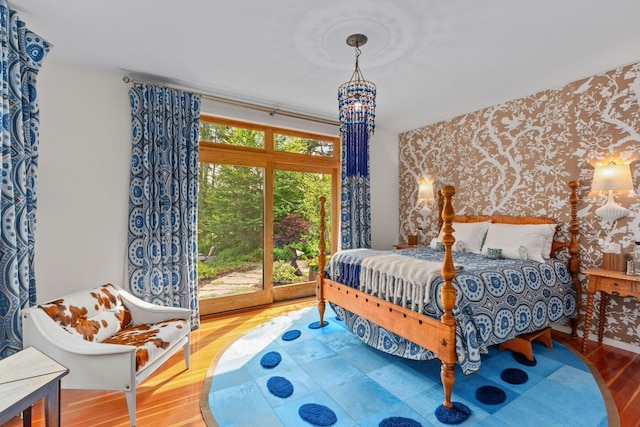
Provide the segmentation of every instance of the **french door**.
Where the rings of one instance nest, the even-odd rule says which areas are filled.
[[[337,227],[331,227],[337,220],[339,158],[338,138],[273,128],[203,116],[201,120],[199,210],[198,214],[199,290],[200,311],[203,315],[265,304],[312,295],[315,291],[315,283],[319,218],[318,213],[318,198],[323,195],[327,200],[329,215],[326,240],[331,251],[331,243],[337,242]]]

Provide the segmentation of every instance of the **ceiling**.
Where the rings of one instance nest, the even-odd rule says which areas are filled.
[[[328,118],[337,119],[337,87],[349,79],[354,69],[355,50],[344,41],[351,33],[364,33],[370,40],[361,48],[360,65],[365,78],[377,84],[376,126],[398,133],[570,82],[640,60],[640,0],[481,0],[120,0],[8,0],[28,27],[54,45],[47,60],[116,73],[154,82],[163,82],[207,93]]]

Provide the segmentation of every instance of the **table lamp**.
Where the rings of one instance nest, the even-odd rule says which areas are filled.
[[[602,218],[613,222],[619,219],[627,216],[631,211],[617,204],[614,199],[613,191],[634,191],[630,168],[629,164],[619,164],[611,163],[604,166],[596,166],[592,183],[591,191],[599,191],[608,190],[608,200],[606,204],[600,208],[596,209],[595,214]]]

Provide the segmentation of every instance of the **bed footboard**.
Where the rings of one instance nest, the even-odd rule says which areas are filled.
[[[317,278],[316,291],[320,326],[324,325],[326,299],[389,330],[435,353],[442,364],[441,375],[444,392],[443,406],[447,409],[453,409],[451,397],[455,376],[454,367],[457,360],[455,336],[456,326],[453,310],[455,299],[455,289],[452,283],[455,273],[451,250],[454,242],[452,223],[455,216],[451,201],[455,191],[452,186],[445,186],[442,191],[444,198],[442,217],[444,221],[442,242],[445,248],[445,253],[441,273],[444,282],[441,293],[441,297],[444,313],[439,321],[424,315],[327,279],[324,269],[326,264],[326,243],[324,237],[326,228],[325,217],[325,197],[320,197],[319,256],[318,260],[319,272]]]
[[[454,367],[457,362],[456,345],[456,320],[453,314],[456,292],[453,282],[455,275],[452,252],[452,247],[455,241],[452,222],[457,219],[451,202],[456,190],[451,186],[445,186],[439,193],[439,201],[444,257],[441,270],[443,282],[440,292],[440,297],[443,313],[440,319],[435,319],[360,291],[326,278],[325,206],[326,198],[320,197],[319,255],[318,260],[319,270],[316,287],[320,325],[325,325],[324,316],[327,300],[396,334],[436,354],[441,363],[441,378],[444,394],[444,401],[438,411],[444,410],[451,415],[460,409],[460,404],[451,402],[451,397],[455,378]],[[580,185],[579,181],[572,181],[568,184],[572,191],[569,199],[571,208],[568,241],[553,242],[552,252],[565,247],[569,253],[568,268],[577,292],[577,311],[581,302],[581,287],[578,275],[580,270],[579,257],[577,209],[578,197],[576,192]],[[487,216],[486,218],[501,223],[526,224],[547,224],[556,222],[548,218],[526,217],[505,217]],[[573,336],[577,336],[576,332],[577,316],[572,321]]]

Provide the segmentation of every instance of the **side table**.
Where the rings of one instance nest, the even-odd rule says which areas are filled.
[[[29,347],[0,361],[0,426],[8,421],[19,413],[23,411],[23,425],[31,425],[31,406],[40,399],[44,397],[46,427],[60,427],[60,380],[68,373],[68,369],[45,355],[33,347]]]
[[[418,245],[406,244],[401,243],[393,245],[393,248],[397,250],[400,249],[405,249],[416,248],[417,246]]]
[[[593,303],[595,292],[600,292],[601,298],[598,323],[598,343],[602,343],[606,310],[608,295],[613,295],[627,297],[633,297],[640,300],[640,276],[631,276],[619,271],[608,270],[601,268],[585,270],[583,273],[589,276],[587,306],[585,316],[582,346],[582,353],[586,355],[588,336],[590,327],[593,308]]]

